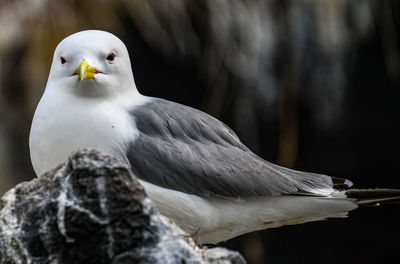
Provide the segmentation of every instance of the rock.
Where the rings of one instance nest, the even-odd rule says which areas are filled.
[[[237,252],[228,250],[224,248],[218,247],[216,248],[206,249],[202,249],[202,255],[203,257],[206,261],[206,263],[221,264],[230,264],[228,263],[237,264],[245,264],[246,262],[242,256]]]
[[[126,166],[111,157],[92,150],[83,150],[73,155],[68,162],[34,180],[20,184],[6,193],[0,201],[0,263],[152,263],[246,263],[241,255],[223,248],[199,249],[186,234],[186,241],[178,234],[183,232],[168,220],[159,214],[151,201],[146,195],[142,187]]]

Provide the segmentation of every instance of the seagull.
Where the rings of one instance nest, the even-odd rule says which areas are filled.
[[[36,175],[40,175],[67,161],[71,153],[83,148],[91,148],[99,150],[115,157],[128,166],[137,177],[161,214],[171,219],[182,229],[195,238],[199,244],[212,244],[227,240],[242,234],[258,230],[302,223],[336,217],[346,217],[348,212],[363,204],[399,199],[400,190],[383,189],[367,190],[347,189],[352,186],[351,181],[320,174],[296,171],[276,165],[262,159],[245,146],[228,126],[208,114],[187,106],[158,98],[141,95],[136,88],[128,52],[123,42],[111,33],[97,30],[86,30],[69,36],[60,42],[55,51],[45,91],[36,109],[31,128],[29,142],[31,159]]]

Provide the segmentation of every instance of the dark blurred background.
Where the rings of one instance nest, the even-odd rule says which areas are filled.
[[[204,0],[104,1],[0,0],[0,194],[22,181],[32,179],[34,175],[29,159],[28,136],[33,112],[45,86],[54,50],[59,41],[71,33],[87,29],[103,29],[113,33],[124,41],[131,55],[136,84],[141,93],[171,100],[200,109],[220,119],[233,128],[244,143],[263,158],[291,168],[322,173],[351,179],[357,188],[393,187],[400,188],[399,167],[400,131],[400,2],[396,0]],[[374,208],[362,208],[351,213],[348,219],[338,219],[268,230],[245,235],[221,245],[241,251],[249,263],[386,263],[400,258],[400,206],[388,205]]]

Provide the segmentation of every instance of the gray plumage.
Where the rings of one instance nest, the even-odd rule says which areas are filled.
[[[261,159],[242,144],[234,132],[227,126],[220,121],[201,111],[183,105],[153,97],[151,101],[131,111],[132,116],[139,131],[139,135],[128,149],[127,156],[136,175],[144,180],[163,187],[201,196],[216,196],[241,197],[288,194],[311,194],[318,195],[321,189],[332,189],[333,185],[332,178],[325,175],[301,172],[284,168]]]

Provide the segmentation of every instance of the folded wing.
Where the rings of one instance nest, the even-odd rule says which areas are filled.
[[[217,196],[240,197],[276,195],[287,194],[328,195],[334,192],[334,184],[345,188],[352,183],[348,181],[319,174],[295,171],[267,162],[256,155],[243,145],[233,131],[223,123],[207,114],[198,110],[179,104],[161,99],[152,98],[149,102],[131,111],[132,116],[139,131],[139,136],[130,144],[127,154],[133,170],[141,179],[163,187],[201,196]]]

